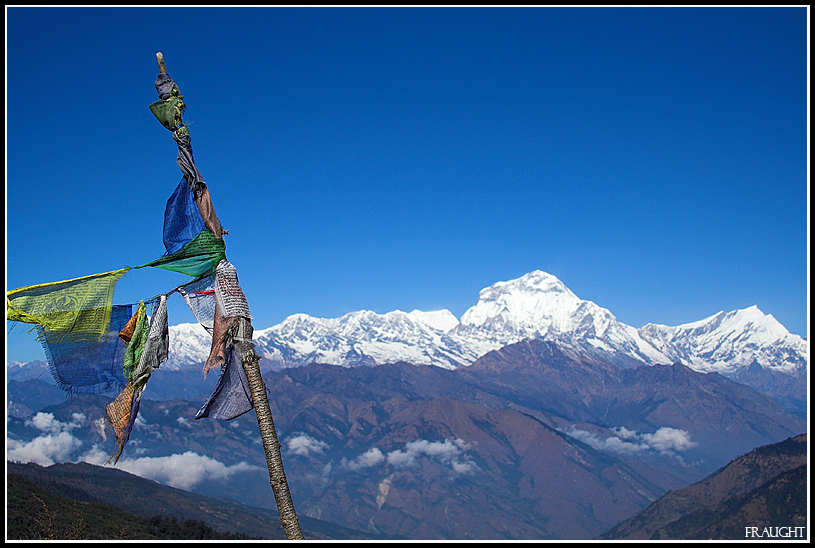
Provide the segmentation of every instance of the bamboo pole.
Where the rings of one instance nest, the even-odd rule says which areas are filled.
[[[259,357],[252,351],[250,355],[243,358],[241,364],[246,374],[260,431],[266,459],[270,482],[278,509],[282,526],[288,540],[300,540],[304,539],[295,510],[286,478],[280,449],[281,445],[277,437],[265,386],[259,367]],[[166,68],[162,52],[158,52],[156,56],[159,67],[160,73],[167,74]]]

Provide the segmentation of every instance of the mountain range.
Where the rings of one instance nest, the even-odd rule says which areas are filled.
[[[296,313],[274,327],[255,330],[254,342],[265,369],[279,370],[318,362],[352,367],[362,365],[371,366],[400,361],[451,369],[468,366],[488,352],[522,340],[544,339],[614,362],[618,367],[633,367],[643,363],[650,365],[680,362],[699,372],[717,372],[768,395],[789,409],[802,413],[806,410],[808,355],[808,341],[788,331],[774,318],[761,312],[756,306],[730,312],[720,312],[702,320],[674,327],[650,324],[638,329],[618,321],[610,311],[578,297],[553,275],[540,271],[534,271],[514,280],[496,283],[480,292],[477,302],[458,319],[449,310],[376,313],[369,311],[356,311],[331,320]],[[209,353],[210,337],[199,324],[182,324],[171,327],[171,357],[163,368],[181,369],[201,364]]]

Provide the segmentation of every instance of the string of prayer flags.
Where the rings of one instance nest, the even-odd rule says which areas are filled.
[[[51,371],[61,389],[74,393],[119,393],[105,408],[106,417],[115,434],[116,450],[110,459],[117,463],[129,438],[137,417],[142,394],[150,377],[169,356],[168,295],[176,291],[181,294],[197,319],[212,336],[211,352],[204,365],[204,375],[213,367],[221,366],[221,375],[215,389],[196,416],[231,420],[253,408],[250,388],[241,360],[254,355],[252,317],[235,268],[226,258],[223,235],[227,233],[218,220],[207,186],[194,162],[188,129],[182,119],[185,106],[178,88],[165,72],[155,80],[160,100],[150,105],[150,109],[163,126],[172,132],[178,147],[177,162],[184,176],[166,202],[162,237],[166,253],[159,258],[135,268],[154,267],[185,274],[195,278],[169,292],[138,304],[112,305],[116,283],[130,268],[63,281],[24,287],[7,292],[7,320],[32,323],[45,350]]]

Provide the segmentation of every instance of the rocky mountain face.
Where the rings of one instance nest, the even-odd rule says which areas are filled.
[[[604,539],[632,540],[659,539],[786,539],[807,539],[807,434],[802,434],[778,443],[760,447],[736,459],[704,480],[682,489],[669,492],[642,512],[622,522],[597,538]]]
[[[702,374],[680,364],[622,368],[597,356],[541,339],[532,339],[489,352],[468,367],[450,369],[400,362],[371,367],[347,367],[317,363],[265,373],[288,480],[298,514],[378,535],[419,539],[589,539],[640,511],[670,489],[678,489],[708,475],[745,451],[804,432],[805,422],[753,390],[714,373]],[[144,400],[131,439],[117,467],[170,485],[208,495],[239,499],[242,503],[270,508],[273,501],[254,414],[250,413],[228,422],[192,419],[201,402]],[[101,464],[112,454],[112,440],[106,438],[102,416],[108,397],[76,395],[61,404],[44,408],[33,416],[9,419],[7,456],[11,461],[35,454],[54,462],[80,460]],[[150,384],[164,375],[178,383],[188,372],[158,370]]]

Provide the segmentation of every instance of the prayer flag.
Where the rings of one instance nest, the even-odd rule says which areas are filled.
[[[81,333],[100,340],[107,332],[110,318],[114,290],[117,282],[131,268],[127,267],[119,270],[62,281],[24,287],[7,292],[7,320],[43,325],[51,337],[56,333]]]

